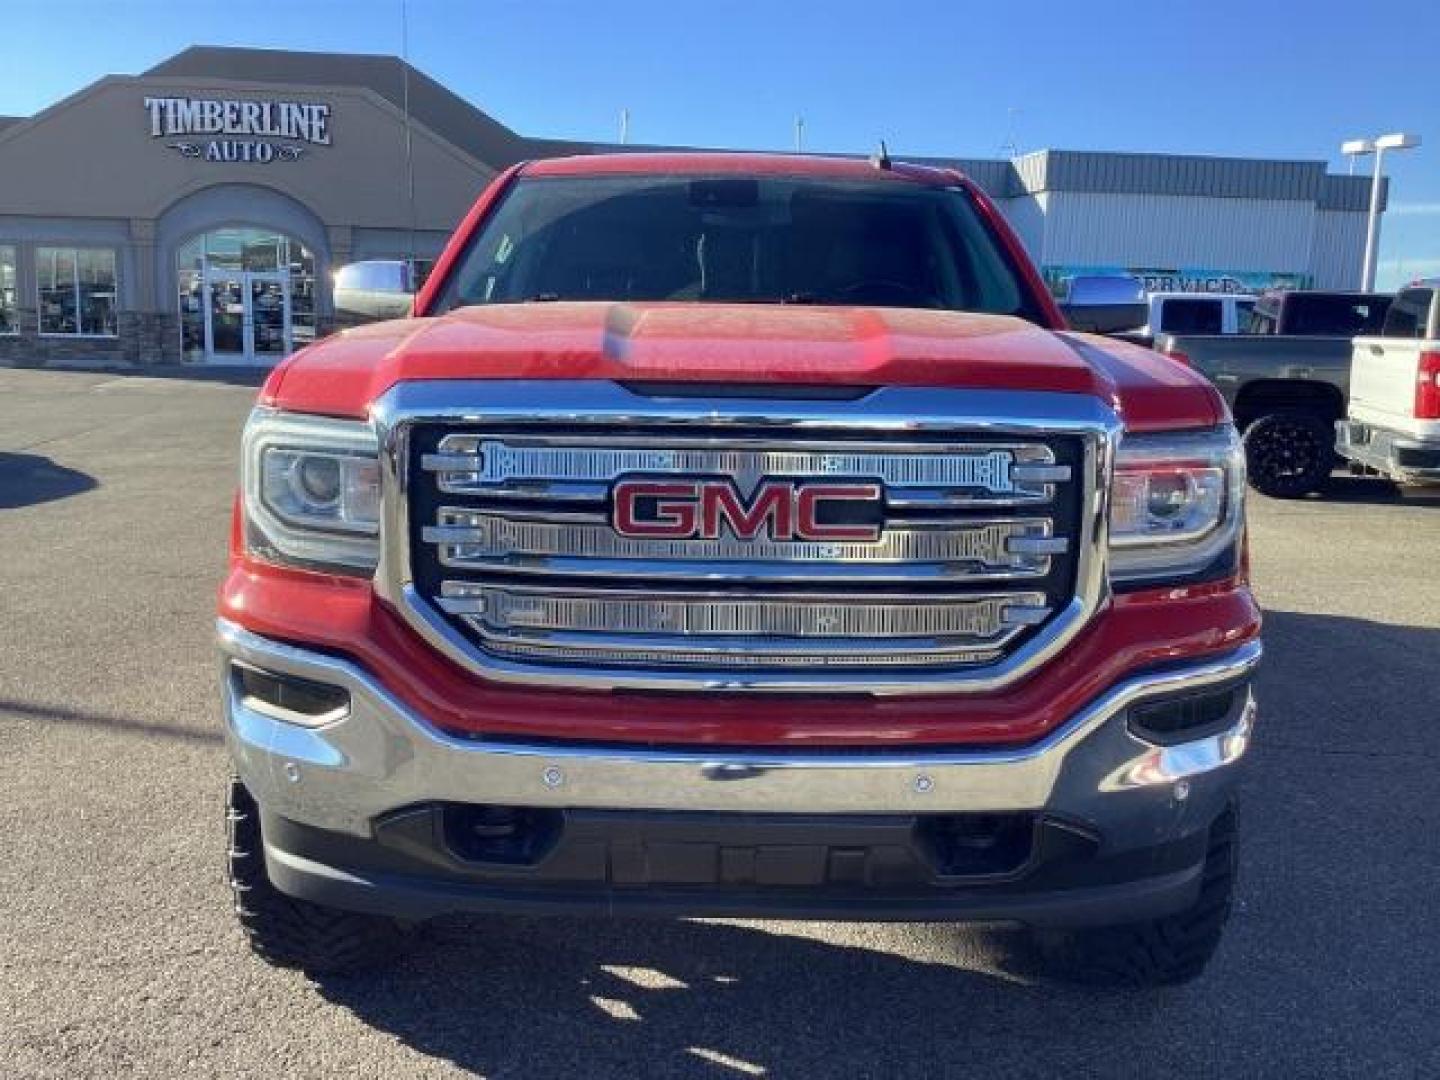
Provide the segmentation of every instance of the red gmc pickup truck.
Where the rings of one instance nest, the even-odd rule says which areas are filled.
[[[1070,331],[1006,222],[964,175],[890,162],[731,154],[602,155],[522,164],[496,179],[457,231],[407,318],[350,330],[299,351],[269,377],[245,430],[229,570],[218,599],[224,717],[232,761],[229,868],[239,919],[260,956],[313,970],[356,968],[391,957],[426,918],[454,912],[577,912],[975,922],[1024,928],[1057,972],[1094,983],[1159,984],[1195,977],[1216,948],[1229,910],[1236,855],[1235,774],[1256,717],[1249,681],[1260,658],[1260,613],[1248,587],[1242,454],[1223,399],[1195,373],[1141,348]]]

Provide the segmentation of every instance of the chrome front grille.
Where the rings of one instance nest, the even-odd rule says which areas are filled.
[[[411,414],[394,402],[378,411],[389,471],[387,528],[403,530],[405,543],[387,546],[386,590],[428,638],[483,675],[556,685],[880,691],[990,685],[1014,677],[1077,627],[1099,596],[1089,555],[1095,547],[1097,478],[1107,461],[1112,426],[1092,411],[1051,426],[957,411],[931,417],[912,402],[878,426],[867,404],[780,401],[709,408],[704,400],[653,403],[618,386],[589,384],[603,406],[588,414],[537,405]],[[616,489],[636,485],[639,520],[620,515]],[[874,396],[938,398],[944,405],[953,392],[886,390]],[[790,521],[809,490],[813,497],[804,530]],[[727,509],[699,512],[701,494]],[[495,394],[496,384],[473,384],[476,395]],[[674,534],[648,535],[658,524]]]

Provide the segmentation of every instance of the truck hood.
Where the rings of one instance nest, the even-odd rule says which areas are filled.
[[[897,386],[1056,391],[1092,395],[1115,407],[1131,430],[1209,426],[1224,416],[1224,406],[1210,384],[1179,364],[1143,349],[1100,338],[1049,331],[1019,319],[979,314],[905,309],[655,303],[564,302],[471,307],[436,318],[395,320],[340,333],[296,354],[272,373],[261,400],[284,409],[351,417],[365,417],[369,404],[398,382],[421,380],[594,380],[736,384]]]

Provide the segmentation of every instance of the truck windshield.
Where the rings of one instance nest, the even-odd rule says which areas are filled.
[[[720,175],[699,177],[531,177],[518,180],[469,244],[433,311],[468,305],[573,300],[825,304],[947,309],[1015,315],[1042,322],[1037,304],[966,191],[893,181],[839,181],[810,178]]]

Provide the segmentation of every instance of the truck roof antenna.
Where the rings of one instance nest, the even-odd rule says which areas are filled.
[[[892,162],[885,142],[882,138],[879,142],[878,150],[872,154],[869,160],[870,164],[877,169],[888,170],[892,169]]]

